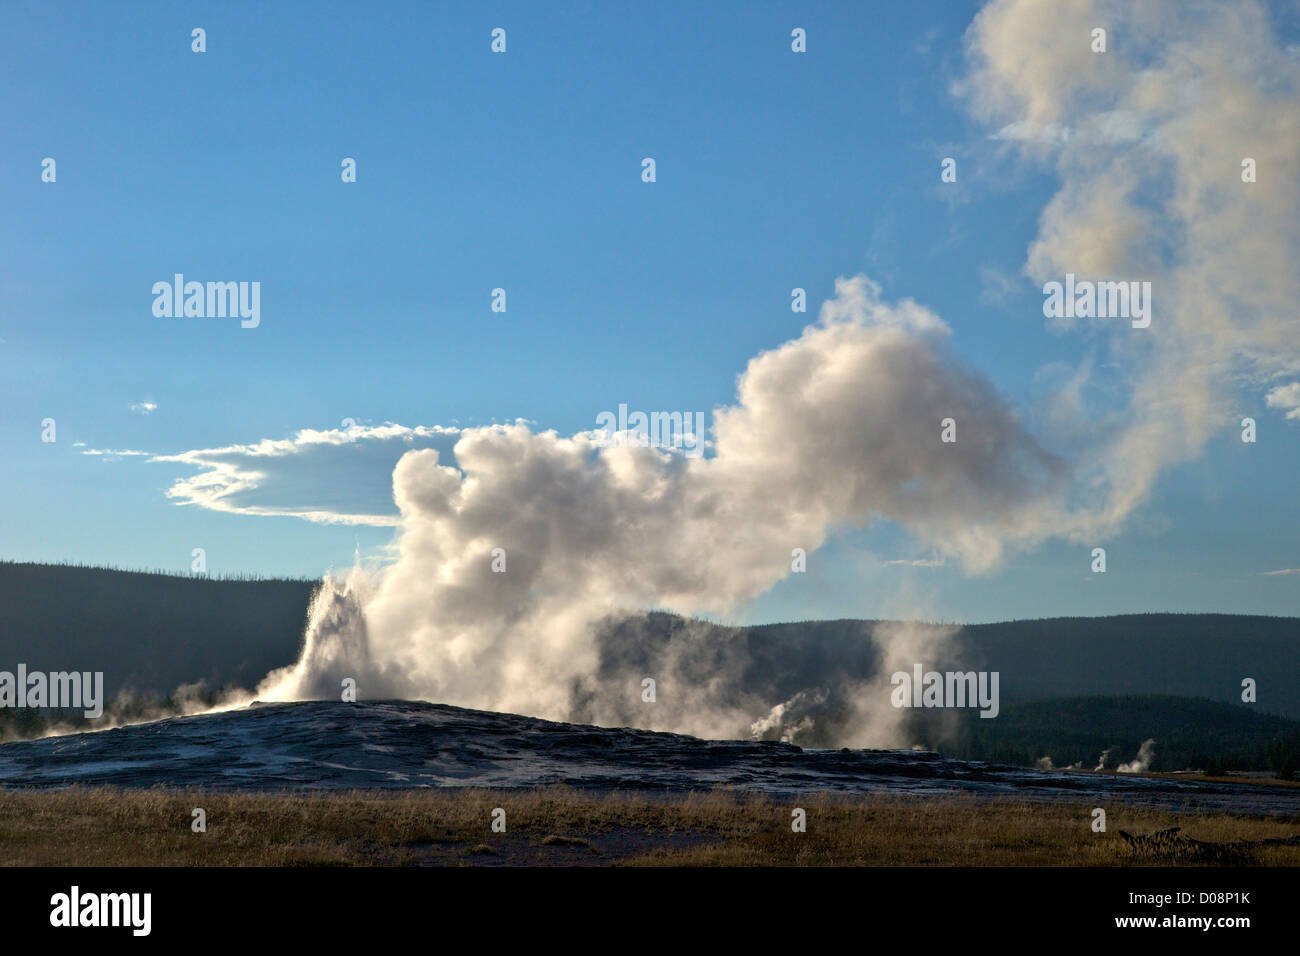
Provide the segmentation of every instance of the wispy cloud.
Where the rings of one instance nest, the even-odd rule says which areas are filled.
[[[1051,145],[1062,144],[1068,141],[1071,135],[1071,129],[1053,123],[1035,124],[1023,121],[1017,121],[1006,125],[989,135],[990,139],[996,140],[1047,144]]]
[[[1022,288],[1022,282],[1016,277],[1009,274],[995,265],[985,264],[979,270],[981,287],[980,296],[980,301],[986,304],[995,305],[1005,304],[1010,298]]]
[[[155,402],[146,400],[142,402],[132,403],[129,406],[130,410],[139,414],[148,415],[155,411],[158,407]]]
[[[1287,568],[1264,572],[1263,575],[1270,576],[1300,575],[1300,568]]]
[[[1277,384],[1300,379],[1300,349],[1294,327],[1300,284],[1293,261],[1300,233],[1300,150],[1294,119],[1300,99],[1300,63],[1280,46],[1266,5],[1248,0],[1230,6],[1196,3],[1192,16],[1178,0],[1151,0],[1139,5],[1090,2],[1047,4],[1034,0],[995,0],[982,8],[965,36],[971,70],[955,86],[1006,149],[1056,176],[1060,186],[1039,217],[1037,235],[1028,248],[1023,272],[1037,285],[1069,274],[1141,279],[1158,289],[1151,334],[1139,335],[1125,322],[1101,330],[1070,324],[1050,328],[1093,336],[1099,361],[1119,362],[1124,387],[1102,406],[1124,410],[1072,443],[1071,457],[1080,463],[1075,496],[1086,505],[1055,525],[1058,532],[1088,540],[1116,532],[1131,513],[1146,502],[1167,468],[1200,456],[1212,437],[1232,419],[1221,410],[1243,406],[1241,391],[1269,392],[1271,407],[1298,408],[1300,390]],[[1087,38],[1102,23],[1115,43],[1104,55],[1093,53]],[[1277,172],[1254,182],[1240,178],[1246,156]],[[1082,410],[1081,426],[1096,417],[1092,407]]]
[[[1266,404],[1271,408],[1286,409],[1286,418],[1291,420],[1300,419],[1300,382],[1295,382],[1273,388],[1266,394]]]
[[[151,453],[145,451],[129,449],[108,449],[84,448],[81,452],[82,455],[100,457],[106,460],[113,460],[125,457],[148,457]]]
[[[289,516],[320,523],[383,526],[393,526],[399,522],[392,498],[392,474],[398,459],[408,451],[432,447],[449,455],[460,429],[387,423],[379,426],[355,425],[347,429],[303,430],[286,439],[264,439],[252,444],[237,444],[150,457],[150,462],[182,464],[200,468],[198,474],[176,480],[166,494],[176,502],[215,511],[246,515]]]

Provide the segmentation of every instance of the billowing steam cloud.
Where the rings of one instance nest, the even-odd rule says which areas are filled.
[[[1123,388],[1091,388],[1092,363],[1082,362],[1055,424],[1071,436],[1068,456],[1052,434],[1034,435],[986,379],[956,359],[944,321],[914,301],[886,302],[876,284],[861,276],[836,282],[836,294],[799,338],[754,358],[739,379],[736,404],[715,410],[711,455],[694,459],[649,448],[603,446],[594,434],[535,433],[522,424],[461,431],[451,457],[430,448],[404,454],[392,476],[401,532],[396,562],[327,587],[315,607],[301,661],[268,677],[257,693],[264,699],[337,698],[342,678],[354,677],[364,697],[401,696],[538,715],[727,736],[814,737],[828,720],[842,743],[903,744],[883,679],[867,690],[831,665],[805,685],[780,691],[731,646],[706,647],[687,631],[650,649],[628,637],[628,610],[726,611],[764,592],[789,572],[792,548],[818,549],[836,529],[889,519],[971,573],[994,569],[1006,553],[1056,535],[1092,542],[1118,529],[1168,466],[1199,454],[1217,431],[1267,407],[1293,407],[1300,371],[1300,275],[1294,268],[1300,219],[1300,60],[1276,42],[1258,4],[997,0],[980,13],[966,35],[972,68],[958,92],[990,126],[1006,162],[1048,163],[1061,183],[1044,212],[1024,270],[1039,283],[1065,277],[1152,282],[1151,325],[1056,323],[1056,332],[1096,339]],[[934,657],[948,637],[942,630],[899,627],[874,634],[880,673]],[[1089,38],[1097,26],[1108,30],[1108,52],[1092,53]],[[940,442],[940,422],[956,422],[957,442]],[[1242,182],[1243,158],[1254,159],[1258,181]],[[658,681],[654,704],[641,698],[646,677]],[[492,571],[494,548],[505,559],[505,573]]]
[[[714,412],[713,455],[695,459],[652,448],[603,444],[595,433],[565,437],[516,425],[463,430],[454,447],[454,466],[432,448],[403,455],[394,473],[394,496],[401,514],[399,558],[372,579],[358,572],[340,590],[327,589],[315,611],[303,659],[259,688],[262,698],[336,697],[342,677],[354,676],[366,695],[420,698],[567,719],[581,697],[587,717],[602,723],[628,718],[627,701],[640,702],[640,678],[655,677],[676,689],[636,715],[638,724],[735,736],[781,701],[724,703],[734,673],[695,673],[688,682],[668,658],[648,672],[593,688],[587,678],[603,670],[596,627],[625,610],[658,605],[686,613],[724,610],[762,593],[790,572],[792,549],[815,550],[837,526],[866,524],[879,517],[898,521],[937,549],[980,571],[998,561],[1004,540],[1021,532],[1025,512],[1056,491],[1064,465],[1040,448],[988,382],[959,363],[948,348],[946,325],[916,303],[884,304],[875,285],[861,277],[837,283],[838,294],[800,338],[754,359],[738,382],[738,404]],[[958,441],[941,442],[942,419],[957,421]],[[824,702],[838,692],[826,687],[808,696]],[[493,570],[494,550],[505,563],[504,574]]]

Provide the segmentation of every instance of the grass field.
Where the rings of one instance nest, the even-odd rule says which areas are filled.
[[[560,788],[525,791],[427,790],[400,793],[360,792],[313,795],[224,794],[166,790],[74,789],[53,792],[0,790],[0,860],[9,865],[193,866],[296,865],[673,865],[682,866],[877,865],[1108,866],[1237,863],[1269,865],[1300,865],[1300,838],[1290,844],[1254,845],[1254,841],[1286,839],[1300,833],[1300,821],[1170,813],[1117,805],[1107,807],[1107,833],[1092,832],[1092,804],[1006,801],[962,797],[862,798],[815,796],[789,803],[717,792],[673,796],[620,793],[597,795]],[[1146,834],[1181,826],[1178,834],[1135,848],[1118,833]],[[806,812],[806,832],[792,832],[792,809]],[[191,829],[195,807],[206,812],[206,833]],[[493,810],[505,810],[506,832],[492,832]]]

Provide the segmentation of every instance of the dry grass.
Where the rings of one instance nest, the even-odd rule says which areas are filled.
[[[1254,786],[1268,786],[1296,788],[1300,787],[1300,780],[1281,780],[1271,776],[1258,776],[1246,773],[1236,773],[1225,776],[1218,776],[1195,773],[1149,773],[1141,775],[1184,782],[1188,781],[1199,782],[1222,783],[1233,785],[1248,783]]]
[[[787,803],[721,792],[670,797],[627,794],[594,795],[561,788],[526,791],[449,790],[291,795],[204,793],[163,789],[77,788],[54,792],[0,790],[0,859],[11,865],[549,865],[1130,865],[1204,862],[1135,850],[1117,832],[1144,834],[1174,826],[1196,841],[1210,844],[1285,838],[1300,832],[1300,822],[1213,815],[1180,814],[1109,805],[1107,834],[1091,832],[1091,803],[1023,803],[970,797],[850,798],[822,795]],[[1300,865],[1300,846],[1273,845],[1251,848],[1240,861],[1272,865]],[[807,832],[791,832],[791,809],[797,805],[807,812]],[[191,810],[206,809],[207,833],[191,832]],[[507,833],[491,832],[492,810],[506,810]]]

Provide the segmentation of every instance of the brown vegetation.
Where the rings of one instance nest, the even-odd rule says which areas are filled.
[[[667,795],[618,793],[599,795],[559,788],[524,791],[456,790],[282,795],[205,793],[163,789],[76,788],[54,792],[0,790],[0,859],[11,865],[638,865],[1112,865],[1237,863],[1300,864],[1300,845],[1287,839],[1300,832],[1300,822],[1216,815],[1176,814],[1119,805],[1108,806],[1108,833],[1093,833],[1090,804],[989,800],[970,797],[850,798],[821,795],[787,803],[725,792]],[[1181,826],[1179,840],[1159,840],[1159,852],[1118,832],[1146,833]],[[792,808],[806,810],[807,832],[791,832]],[[490,824],[495,808],[506,810],[506,833],[494,833]],[[193,808],[206,810],[206,832],[192,832]],[[1215,854],[1212,844],[1232,844],[1231,853]]]

